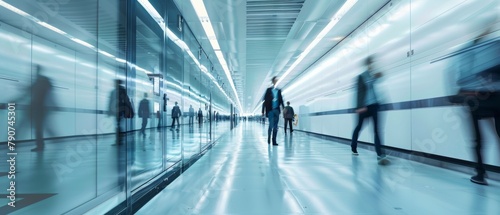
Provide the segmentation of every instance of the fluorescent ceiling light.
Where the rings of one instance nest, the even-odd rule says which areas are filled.
[[[25,12],[5,2],[0,0],[0,6],[1,6],[9,10],[22,16],[30,18],[31,16],[32,18],[32,16]]]
[[[64,60],[72,62],[76,62],[76,60],[77,59],[73,58],[67,56],[61,55],[57,55],[55,56]]]
[[[318,35],[309,45],[299,56],[298,58],[281,77],[275,85],[279,85],[284,78],[289,75],[289,74],[307,55],[324,37],[340,20],[354,5],[357,1],[358,0],[347,0],[344,4],[334,15],[331,19],[331,20],[328,24]]]
[[[205,7],[203,0],[191,0],[191,2],[203,28],[218,59],[224,71],[232,89],[236,98],[237,104],[238,109],[243,110],[233,81],[232,75],[231,75],[226,62],[222,53],[220,50],[220,46],[210,21],[210,19]]]
[[[115,58],[116,61],[122,63],[127,63],[127,61],[123,59],[119,58]]]
[[[159,23],[164,23],[163,17],[161,16],[151,4],[148,0],[138,0],[138,1],[143,7],[151,16],[153,19]]]
[[[197,59],[189,49],[189,48],[185,42],[177,37],[168,27],[165,27],[164,23],[165,23],[162,17],[150,3],[148,0],[138,0],[138,1],[154,20],[156,20],[161,29],[166,33],[167,37],[171,40],[179,47],[184,51],[186,51],[188,54],[192,59],[200,68],[203,73],[209,77],[212,81],[221,91],[231,103],[235,103],[233,101],[220,86],[216,81],[215,79],[206,69],[204,70],[200,67],[201,65]],[[209,20],[207,14],[205,20]],[[211,41],[212,46],[215,47],[214,46]],[[205,9],[205,13],[206,15],[206,11]],[[216,38],[215,41],[217,41]],[[217,46],[218,48],[218,43]]]
[[[90,48],[94,48],[94,46],[88,43],[77,38],[69,38],[74,41],[75,41],[75,42]]]
[[[220,90],[221,90],[228,100],[234,103],[216,81],[214,77],[209,73],[208,73],[206,68],[201,66],[192,53],[185,42],[181,40],[172,32],[167,27],[165,30],[164,21],[162,17],[149,2],[148,0],[137,0],[148,12],[152,17],[166,33],[169,38],[173,41],[182,49],[189,52],[188,53],[191,57],[197,64],[204,73],[209,76],[209,77]],[[118,62],[123,63],[128,63],[126,60],[116,57],[109,53],[105,51],[96,48],[92,45],[82,40],[72,36],[54,26],[42,21],[31,15],[1,0],[0,1],[0,6],[1,6],[15,13],[27,18],[44,27],[66,37],[79,44],[92,49],[106,56],[114,59]],[[131,65],[138,70],[143,72],[147,74],[153,73],[136,65]],[[57,56],[66,60],[70,60],[74,61],[74,59],[65,58],[64,56]],[[53,53],[41,48],[38,50],[48,53]],[[102,70],[103,72],[112,73],[108,71]],[[39,47],[33,46],[36,50]]]

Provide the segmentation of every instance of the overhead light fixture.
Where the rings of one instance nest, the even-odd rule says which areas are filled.
[[[148,13],[158,24],[161,29],[166,33],[167,37],[175,43],[179,47],[188,54],[197,65],[203,73],[209,77],[209,78],[226,97],[232,103],[234,103],[230,97],[226,93],[216,81],[214,77],[207,70],[204,66],[200,64],[198,60],[191,51],[186,43],[178,37],[167,27],[166,28],[164,20],[162,17],[151,4],[148,0],[138,0],[138,1]],[[207,14],[206,20],[210,21]],[[205,12],[206,14],[206,9]]]
[[[191,2],[203,28],[216,55],[222,68],[224,71],[230,84],[236,98],[238,108],[242,111],[242,107],[234,84],[233,79],[228,68],[226,60],[225,60],[219,44],[215,33],[210,21],[210,18],[206,10],[203,0],[191,0]]]
[[[335,37],[331,39],[335,41],[339,41],[345,38],[340,36],[339,37]]]
[[[328,24],[317,36],[308,46],[299,56],[298,58],[289,68],[280,78],[276,84],[277,85],[279,85],[284,78],[289,75],[289,74],[307,55],[325,36],[340,20],[355,4],[358,0],[347,0],[339,10],[332,16],[331,20]]]
[[[160,24],[160,23],[164,23],[164,19],[163,18],[151,4],[148,0],[137,0],[150,15],[156,22]]]

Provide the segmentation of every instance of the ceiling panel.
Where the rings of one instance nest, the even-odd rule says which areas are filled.
[[[243,112],[251,112],[257,107],[266,88],[270,86],[270,80],[272,76],[281,77],[330,21],[333,16],[347,0],[214,0],[205,0],[204,2],[220,44],[221,49],[232,73],[239,99],[243,107]],[[336,45],[356,29],[390,0],[371,0],[369,1],[358,1],[350,11],[340,21],[294,69],[289,75],[282,80],[279,87],[285,88],[288,84],[307,72],[310,67],[329,51],[335,50]],[[214,63],[218,64],[212,49],[190,2],[182,0],[175,0],[191,28]],[[215,65],[217,69],[223,73],[219,65]]]

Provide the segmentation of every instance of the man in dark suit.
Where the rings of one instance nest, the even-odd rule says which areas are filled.
[[[275,75],[272,79],[273,86],[267,89],[265,93],[263,98],[262,113],[263,116],[267,116],[269,120],[268,137],[267,143],[270,144],[271,140],[271,131],[272,133],[272,141],[273,145],[277,145],[276,140],[280,111],[280,107],[284,109],[283,99],[281,89],[275,88],[278,79]]]

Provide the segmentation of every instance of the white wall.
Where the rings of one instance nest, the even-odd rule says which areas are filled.
[[[377,85],[378,91],[382,96],[382,103],[391,104],[443,97],[452,94],[453,82],[448,76],[451,60],[445,60],[434,63],[429,62],[458,49],[491,26],[494,32],[489,37],[499,37],[499,19],[495,19],[500,13],[498,0],[444,0],[440,1],[430,0],[401,0],[393,1],[375,15],[349,37],[309,69],[297,82],[284,88],[284,95],[300,113],[300,119],[298,129],[311,132],[350,139],[357,120],[356,113],[338,113],[316,116],[311,114],[340,110],[346,111],[355,108],[355,92],[353,87],[357,75],[363,71],[362,61],[369,55],[375,55],[375,66],[384,76]],[[474,161],[468,115],[465,109],[459,106],[434,106],[410,109],[404,108],[380,112],[382,143],[394,147],[465,160]],[[500,167],[500,145],[491,120],[483,120],[482,124],[485,142],[485,162]],[[371,122],[365,121],[365,125],[359,137],[359,141],[373,142],[373,130]],[[413,50],[413,55],[406,54]]]

